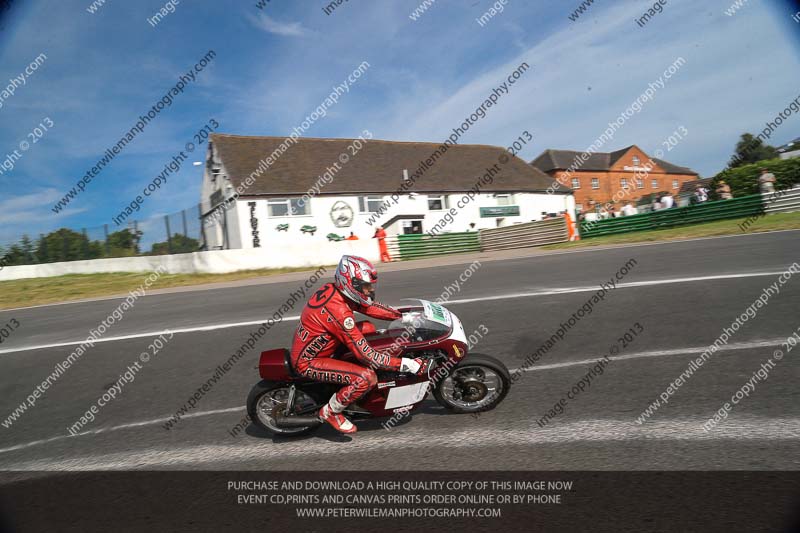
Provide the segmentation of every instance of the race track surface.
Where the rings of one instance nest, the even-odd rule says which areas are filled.
[[[298,306],[206,393],[189,414],[169,430],[163,425],[267,317],[280,308],[302,281],[146,295],[9,427],[0,426],[0,470],[35,471],[96,469],[269,470],[417,470],[795,470],[800,469],[800,348],[787,349],[787,338],[800,329],[800,274],[788,279],[681,387],[642,424],[636,418],[738,317],[800,257],[800,231],[786,232],[564,253],[482,263],[445,305],[462,319],[468,334],[483,326],[488,332],[473,351],[495,355],[514,370],[626,264],[630,265],[622,280],[517,381],[499,408],[476,417],[448,414],[432,398],[406,422],[387,432],[378,421],[361,422],[354,438],[337,436],[329,427],[301,440],[273,440],[252,427],[234,437],[228,433],[243,418],[246,393],[259,378],[255,367],[259,350],[287,345],[297,324]],[[108,300],[0,311],[0,325],[15,319],[21,325],[0,346],[0,421],[4,420],[122,300]],[[436,300],[466,269],[467,264],[384,273],[380,278],[379,299],[395,306],[408,296]],[[71,437],[67,431],[165,329],[176,333],[81,433]],[[602,373],[556,417],[542,427],[537,422],[614,346],[619,348]],[[754,389],[733,407],[728,418],[709,431],[702,426],[750,380]],[[762,364],[774,358],[777,350],[784,352],[764,379],[752,380]],[[617,339],[638,322],[644,331],[623,348]]]

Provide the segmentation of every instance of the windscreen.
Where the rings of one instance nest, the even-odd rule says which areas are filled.
[[[409,301],[408,307],[402,307],[406,323],[401,318],[390,323],[389,331],[393,336],[403,338],[412,343],[432,341],[449,335],[452,327],[452,316],[448,310],[437,304],[424,300],[415,299]]]

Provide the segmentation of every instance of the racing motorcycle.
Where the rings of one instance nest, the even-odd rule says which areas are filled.
[[[438,403],[454,413],[477,413],[495,408],[507,395],[511,382],[508,369],[502,362],[492,356],[468,352],[468,342],[461,321],[446,308],[425,300],[413,300],[414,304],[398,308],[403,314],[410,313],[413,319],[405,323],[400,319],[391,322],[387,328],[363,335],[372,347],[378,350],[394,347],[402,349],[401,357],[427,359],[431,361],[426,375],[418,376],[394,371],[377,371],[378,384],[360,400],[348,406],[344,413],[353,420],[389,417],[395,422],[420,406],[430,390]],[[317,415],[318,411],[342,385],[318,382],[296,374],[290,362],[290,352],[285,348],[261,352],[258,369],[262,380],[254,386],[248,396],[247,409],[252,423],[275,436],[299,436],[313,432],[322,424]],[[354,356],[343,347],[333,356],[358,364]]]

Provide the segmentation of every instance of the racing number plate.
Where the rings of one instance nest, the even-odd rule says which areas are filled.
[[[445,325],[449,327],[451,324],[449,313],[443,308],[441,306],[431,302],[425,301],[423,303],[425,317],[431,320]]]
[[[415,404],[423,400],[427,394],[429,382],[427,381],[409,385],[391,388],[388,394],[385,406],[387,410]]]

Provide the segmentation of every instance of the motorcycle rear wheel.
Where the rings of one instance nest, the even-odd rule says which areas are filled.
[[[437,402],[447,409],[456,413],[474,413],[488,411],[495,408],[505,397],[509,391],[511,382],[508,370],[504,363],[489,355],[474,353],[467,356],[450,372],[448,376],[439,382],[433,392]]]
[[[272,415],[275,409],[285,409],[291,384],[262,380],[251,389],[247,401],[247,411],[253,424],[275,436],[290,437],[296,437],[308,434],[318,429],[319,425],[307,427],[291,428],[278,427]],[[311,393],[296,386],[295,391],[295,414],[319,405],[319,401]]]

